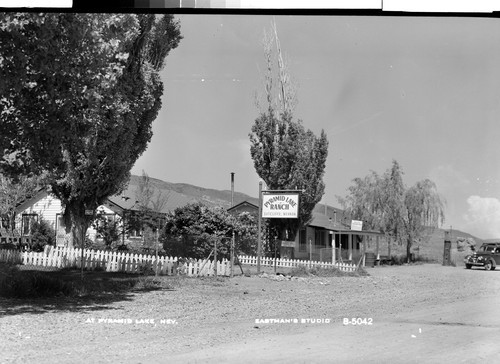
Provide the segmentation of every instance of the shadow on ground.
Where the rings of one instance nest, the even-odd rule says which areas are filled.
[[[82,281],[81,271],[64,269],[53,271],[47,271],[35,269],[17,268],[5,269],[5,267],[0,272],[0,316],[23,314],[25,313],[42,314],[51,312],[113,310],[119,309],[112,304],[123,301],[130,301],[134,299],[135,294],[159,290],[166,291],[173,291],[178,283],[175,277],[158,277],[139,274],[129,274],[116,272],[92,271],[84,272]]]

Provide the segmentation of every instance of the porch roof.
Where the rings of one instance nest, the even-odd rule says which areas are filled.
[[[355,230],[351,230],[349,226],[344,223],[337,221],[335,221],[330,217],[324,214],[313,212],[313,216],[312,221],[307,226],[322,228],[340,234],[363,235],[384,235],[380,231],[372,230],[365,230],[359,231]]]

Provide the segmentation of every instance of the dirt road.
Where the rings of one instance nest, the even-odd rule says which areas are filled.
[[[200,363],[222,362],[257,363],[355,363],[372,362],[388,363],[497,362],[500,355],[500,271],[469,270],[435,265],[371,268],[369,277],[314,278],[298,281],[278,281],[256,277],[237,277],[221,281],[182,279],[175,291],[157,291],[103,299],[98,302],[22,302],[2,299],[0,314],[0,363],[162,363],[173,362]],[[344,319],[357,318],[356,325],[344,323]]]
[[[444,305],[434,306],[418,311],[383,317],[375,317],[372,325],[343,325],[340,321],[330,325],[318,325],[296,335],[291,328],[288,334],[275,335],[266,335],[260,338],[220,345],[170,357],[174,362],[203,363],[228,363],[243,362],[266,363],[480,363],[488,362],[493,363],[500,361],[500,317],[499,313],[500,301],[499,297],[483,297]],[[153,356],[147,358],[152,362],[162,362],[163,357]]]

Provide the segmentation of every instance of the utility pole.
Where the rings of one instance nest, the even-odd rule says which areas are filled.
[[[231,242],[230,259],[230,276],[232,279],[234,272],[233,266],[234,264],[234,259],[235,239],[235,233],[233,228],[232,231],[232,238]],[[235,173],[231,171],[231,207],[234,207],[234,177]]]

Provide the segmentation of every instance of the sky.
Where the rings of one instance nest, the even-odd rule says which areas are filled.
[[[298,102],[293,115],[317,135],[324,129],[330,142],[324,178],[326,187],[322,202],[340,208],[337,196],[345,196],[354,178],[367,176],[371,171],[383,174],[396,159],[404,171],[403,181],[409,187],[422,179],[431,178],[446,203],[444,228],[459,229],[483,239],[500,238],[500,126],[496,118],[500,115],[500,20],[482,17],[321,16],[282,15],[274,17],[282,50],[289,62],[291,77],[297,85]],[[207,188],[230,190],[230,172],[235,172],[235,190],[257,198],[259,181],[250,154],[249,132],[259,114],[254,95],[263,91],[262,71],[265,65],[262,42],[264,30],[270,31],[273,15],[215,15],[178,14],[183,38],[178,48],[171,51],[161,75],[165,88],[161,110],[153,126],[153,137],[148,148],[135,164],[132,173],[141,174],[143,170],[152,177],[175,183],[187,183]]]

